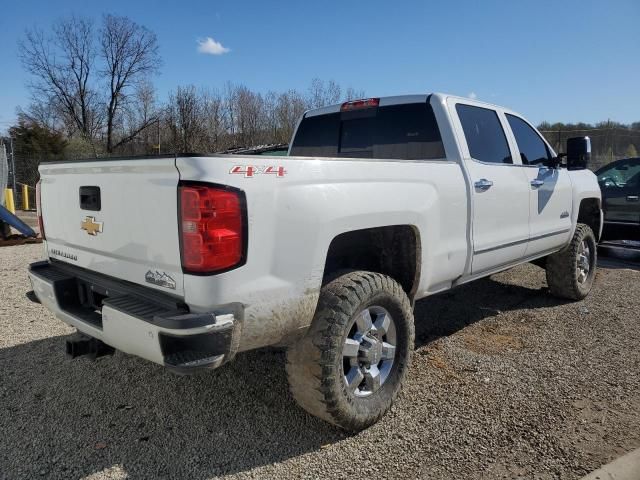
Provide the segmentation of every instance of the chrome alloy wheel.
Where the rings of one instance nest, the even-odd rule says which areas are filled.
[[[357,397],[365,397],[377,391],[387,380],[394,362],[396,350],[396,329],[393,319],[387,310],[379,306],[369,306],[356,315],[343,346],[343,362],[344,380],[348,390]]]
[[[578,256],[576,270],[577,268],[577,279],[579,283],[583,283],[588,279],[591,266],[592,258],[590,248],[586,240],[583,240],[580,245],[578,251]]]

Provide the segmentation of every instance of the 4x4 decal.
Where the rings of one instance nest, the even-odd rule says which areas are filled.
[[[284,177],[287,173],[283,166],[260,166],[242,165],[238,165],[231,168],[229,172],[231,174],[242,174],[246,178],[252,178],[257,175],[266,174],[272,174],[278,177]]]

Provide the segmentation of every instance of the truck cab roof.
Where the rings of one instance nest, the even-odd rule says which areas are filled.
[[[482,106],[486,108],[498,109],[521,116],[520,114],[504,107],[470,98],[439,92],[425,93],[377,97],[370,97],[379,99],[379,106],[385,106],[405,104],[427,102],[432,96],[436,101],[445,102],[449,99],[462,100],[473,105]],[[314,109],[307,110],[302,118],[339,112],[342,106],[345,102],[340,103]],[[359,101],[355,99],[352,101]]]

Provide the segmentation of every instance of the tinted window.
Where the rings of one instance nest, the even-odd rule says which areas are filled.
[[[499,163],[504,163],[509,164],[513,162],[505,135],[496,112],[492,110],[484,108],[461,104],[457,104],[456,109],[461,122],[470,153],[471,157],[482,162]]]
[[[376,117],[371,114],[364,116],[356,114],[356,118],[349,118],[341,121],[339,149],[339,153],[343,154],[350,157],[357,157],[372,158],[374,146],[374,130],[376,126]],[[368,111],[372,113],[376,111],[372,110]],[[368,113],[366,110],[362,113]],[[347,116],[352,116],[352,113]]]
[[[340,113],[321,115],[304,118],[298,128],[291,150],[290,155],[307,156],[333,157],[337,156],[338,146],[337,138],[338,139],[340,124]]]
[[[534,129],[523,120],[512,115],[507,114],[506,116],[516,140],[522,161],[524,165],[540,164],[549,159],[550,155],[546,145]]]
[[[431,106],[425,103],[417,103],[388,106],[314,116],[303,119],[294,138],[291,152],[292,156],[329,156],[361,158],[418,160],[444,158],[445,154],[439,130]]]

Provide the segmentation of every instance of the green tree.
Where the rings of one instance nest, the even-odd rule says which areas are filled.
[[[33,186],[38,178],[38,166],[42,160],[55,160],[63,158],[67,142],[61,133],[53,131],[46,127],[23,116],[19,116],[18,124],[9,129],[14,151],[16,181],[22,183]]]
[[[67,142],[64,138],[61,133],[50,130],[46,127],[24,118],[20,118],[18,124],[9,129],[9,133],[13,140],[15,150],[17,155],[26,154],[43,158],[55,158],[61,156],[64,152]]]

